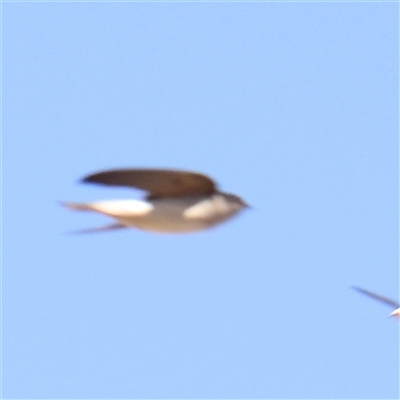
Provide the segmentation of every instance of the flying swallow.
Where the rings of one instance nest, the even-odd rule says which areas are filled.
[[[83,177],[82,182],[112,186],[130,187],[146,191],[147,195],[144,200],[110,200],[85,203],[64,202],[64,206],[72,210],[97,212],[114,218],[116,223],[103,227],[86,230],[80,232],[98,232],[130,227],[134,227],[148,231],[162,233],[185,233],[205,230],[221,223],[231,218],[249,206],[239,197],[232,194],[220,192],[212,179],[204,174],[186,171],[162,169],[119,169],[103,171]]]
[[[367,290],[359,287],[353,286],[354,289],[372,298],[393,308],[395,310],[389,315],[392,317],[397,316],[395,317],[400,318],[400,303],[397,302],[393,300],[377,294]]]

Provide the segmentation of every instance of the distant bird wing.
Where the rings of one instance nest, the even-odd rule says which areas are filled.
[[[377,294],[375,293],[359,287],[353,286],[354,289],[372,298],[388,305],[394,308],[399,308],[400,306],[400,304],[397,302],[393,300]]]
[[[133,187],[149,192],[148,199],[167,197],[175,197],[195,195],[207,195],[216,192],[216,184],[212,179],[205,175],[193,172],[174,170],[152,169],[118,169],[99,172],[85,177],[82,181],[86,183],[91,183],[115,186]]]

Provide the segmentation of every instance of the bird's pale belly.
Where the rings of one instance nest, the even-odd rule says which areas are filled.
[[[185,217],[184,212],[194,204],[199,203],[197,198],[191,199],[169,199],[155,200],[151,202],[152,210],[146,214],[141,216],[134,215],[130,216],[118,217],[119,222],[126,226],[139,228],[149,231],[171,233],[192,232],[202,230],[208,228],[212,223],[206,219],[201,218],[193,219],[194,218],[189,219]]]
[[[223,209],[220,213],[211,206],[210,200],[193,196],[194,197],[164,199],[156,200],[149,202],[152,206],[152,210],[145,215],[139,216],[119,217],[118,220],[124,225],[143,229],[154,232],[176,233],[189,232],[193,232],[205,229],[217,224],[230,217]]]
[[[178,219],[160,218],[152,218],[149,216],[145,218],[120,218],[119,222],[128,227],[134,227],[153,232],[176,233],[193,232],[205,229],[211,226],[206,221],[194,220],[187,220],[183,218]]]

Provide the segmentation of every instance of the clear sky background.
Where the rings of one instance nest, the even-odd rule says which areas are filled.
[[[399,397],[399,323],[387,317],[391,309],[353,291],[349,286],[358,285],[399,300],[399,7],[398,3],[3,3],[3,299],[3,397],[24,399],[155,398],[351,398],[378,399]],[[69,231],[108,224],[107,217],[64,210],[57,202],[140,197],[141,192],[78,184],[79,179],[90,172],[117,167],[170,167],[204,172],[215,178],[224,190],[238,194],[254,207],[227,223],[209,231],[186,235],[158,235],[132,229],[105,234],[67,235]]]

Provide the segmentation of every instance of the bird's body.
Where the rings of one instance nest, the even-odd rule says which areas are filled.
[[[114,186],[130,186],[151,191],[145,200],[111,200],[88,203],[64,203],[65,206],[73,210],[97,212],[115,218],[118,224],[94,230],[107,230],[128,227],[133,227],[153,232],[164,233],[185,233],[203,230],[219,224],[231,218],[248,205],[237,196],[217,191],[214,182],[205,175],[183,171],[159,170],[114,170],[91,175],[84,179],[84,182],[98,183]]]

